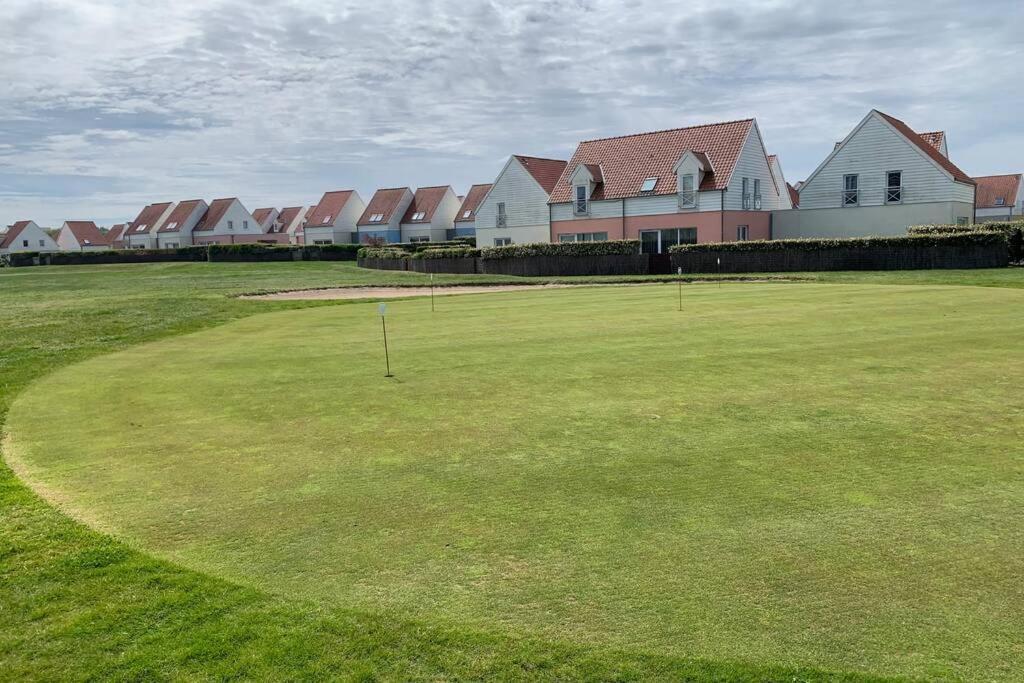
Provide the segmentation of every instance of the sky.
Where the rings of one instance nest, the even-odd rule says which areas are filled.
[[[56,228],[66,219],[93,220],[103,226],[131,219],[149,202],[237,196],[248,209],[314,204],[325,191],[356,188],[366,202],[377,187],[451,185],[462,195],[473,183],[491,182],[512,153],[568,159],[580,140],[756,116],[769,152],[778,154],[788,181],[804,179],[872,107],[901,118],[917,131],[946,130],[951,159],[972,176],[1024,171],[1024,2],[862,1],[855,4],[782,0],[746,3],[583,0],[462,1],[384,0],[354,3],[328,0],[196,1],[1,0],[0,19],[0,227],[25,218]]]

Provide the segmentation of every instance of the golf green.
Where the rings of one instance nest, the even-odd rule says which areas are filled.
[[[59,370],[28,388],[9,410],[9,459],[25,480],[72,515],[159,557],[276,593],[441,623],[654,653],[905,675],[1011,677],[1024,666],[1024,592],[1024,392],[1022,291],[986,287],[765,284],[687,285],[680,313],[675,285],[656,285],[443,297],[390,302],[387,311],[392,378],[386,378],[377,303],[358,303],[258,315],[198,333],[145,344]]]

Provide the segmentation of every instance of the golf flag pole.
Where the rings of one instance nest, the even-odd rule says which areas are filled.
[[[432,314],[435,310],[434,293],[434,274],[430,272],[430,282],[431,304],[431,308]]]
[[[385,315],[386,313],[386,303],[380,303],[378,307],[378,311],[381,318],[382,325],[384,352],[385,352],[386,368],[386,373],[385,377],[389,378],[393,376],[390,370],[389,358],[387,340]]]
[[[678,267],[677,273],[678,275],[678,296],[679,298],[678,309],[681,313],[682,309],[682,274],[683,272],[682,267]]]
[[[719,290],[721,287],[722,282],[721,273],[721,259],[719,255],[717,258],[717,263],[718,273],[719,277],[718,280]]]

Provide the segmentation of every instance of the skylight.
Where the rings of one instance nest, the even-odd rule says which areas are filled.
[[[472,213],[471,209],[466,211],[465,210],[462,217],[465,218],[469,218]]]
[[[370,218],[370,222],[378,222],[382,221],[383,217],[383,214],[379,213],[374,213],[376,214],[372,214]]]
[[[420,211],[422,212],[415,212],[413,215],[411,220],[422,220],[425,216],[425,212]]]
[[[654,190],[657,183],[658,179],[657,177],[648,177],[643,180],[640,190],[640,192],[650,192]]]
[[[998,197],[995,199],[995,203],[997,206],[1001,206],[1005,204],[1005,198],[1003,197]]]
[[[176,222],[172,222],[167,225],[167,230],[172,231],[177,229],[178,223]]]

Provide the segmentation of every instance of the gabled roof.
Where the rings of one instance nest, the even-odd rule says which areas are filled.
[[[276,220],[282,230],[287,230],[299,215],[303,208],[304,207],[298,206],[296,207],[286,207],[281,210]]]
[[[915,132],[904,122],[882,112],[875,110],[879,115],[899,132],[910,142],[921,150],[934,161],[953,176],[956,181],[968,184],[974,184],[974,181],[929,143],[924,141],[920,135]]]
[[[918,135],[921,139],[932,147],[941,154],[941,150],[945,135],[945,131],[935,131],[933,132],[919,133]]]
[[[166,202],[148,205],[144,208],[135,220],[130,223],[128,234],[131,235],[147,233],[152,229],[160,219],[164,212],[171,206],[171,202]]]
[[[345,190],[341,191],[334,191],[325,193],[318,204],[314,207],[308,215],[305,227],[310,228],[332,226],[338,215],[353,194],[353,190]]]
[[[0,248],[8,248],[18,237],[33,221],[18,221],[10,226],[6,233],[3,234],[3,238],[0,242]]]
[[[121,235],[124,230],[125,224],[114,224],[108,231],[106,235],[108,242],[112,244],[116,241],[121,238]]]
[[[787,182],[786,184],[789,195],[793,208],[798,208],[799,204],[799,193],[797,189],[791,184]]]
[[[207,231],[214,230],[216,226],[224,216],[230,207],[238,199],[234,198],[223,198],[214,200],[210,205],[206,213],[193,229],[195,231]]]
[[[475,220],[475,213],[480,204],[492,186],[491,184],[477,184],[472,186],[463,200],[455,219],[455,222],[471,222]],[[466,217],[466,212],[470,213]]]
[[[109,245],[109,238],[100,231],[93,221],[65,221],[65,225],[81,246]]]
[[[404,196],[411,191],[408,187],[398,188],[378,189],[373,196],[358,221],[356,225],[380,225],[388,223]],[[382,220],[370,223],[370,217],[375,214],[382,214]]]
[[[401,221],[402,225],[410,223],[416,224],[430,223],[437,208],[447,192],[451,190],[450,186],[436,186],[417,189],[413,199]],[[423,213],[422,217],[414,220],[413,216],[419,213]]]
[[[172,211],[165,222],[158,230],[159,233],[170,232],[177,232],[182,224],[188,219],[199,205],[203,204],[203,200],[196,199],[180,202]]]
[[[704,153],[715,171],[705,175],[699,189],[703,191],[723,189],[727,187],[735,165],[754,123],[753,118],[721,123],[702,125],[581,142],[559,179],[548,200],[552,203],[571,201],[570,177],[579,165],[599,165],[603,175],[603,181],[592,194],[592,199],[614,199],[638,196],[644,178],[655,177],[660,179],[653,194],[674,194],[677,190],[677,178],[672,169],[686,151]]]
[[[272,207],[267,208],[259,208],[253,211],[252,215],[254,219],[259,225],[263,226],[266,220],[275,209]]]
[[[520,155],[513,155],[545,191],[550,194],[564,171],[568,162],[564,160],[558,160]]]
[[[1021,174],[1010,174],[1008,175],[1001,175],[977,177],[973,179],[977,184],[976,208],[1008,208],[1016,205],[1020,191],[1021,179]],[[1003,204],[996,204],[996,198],[1003,197]]]

